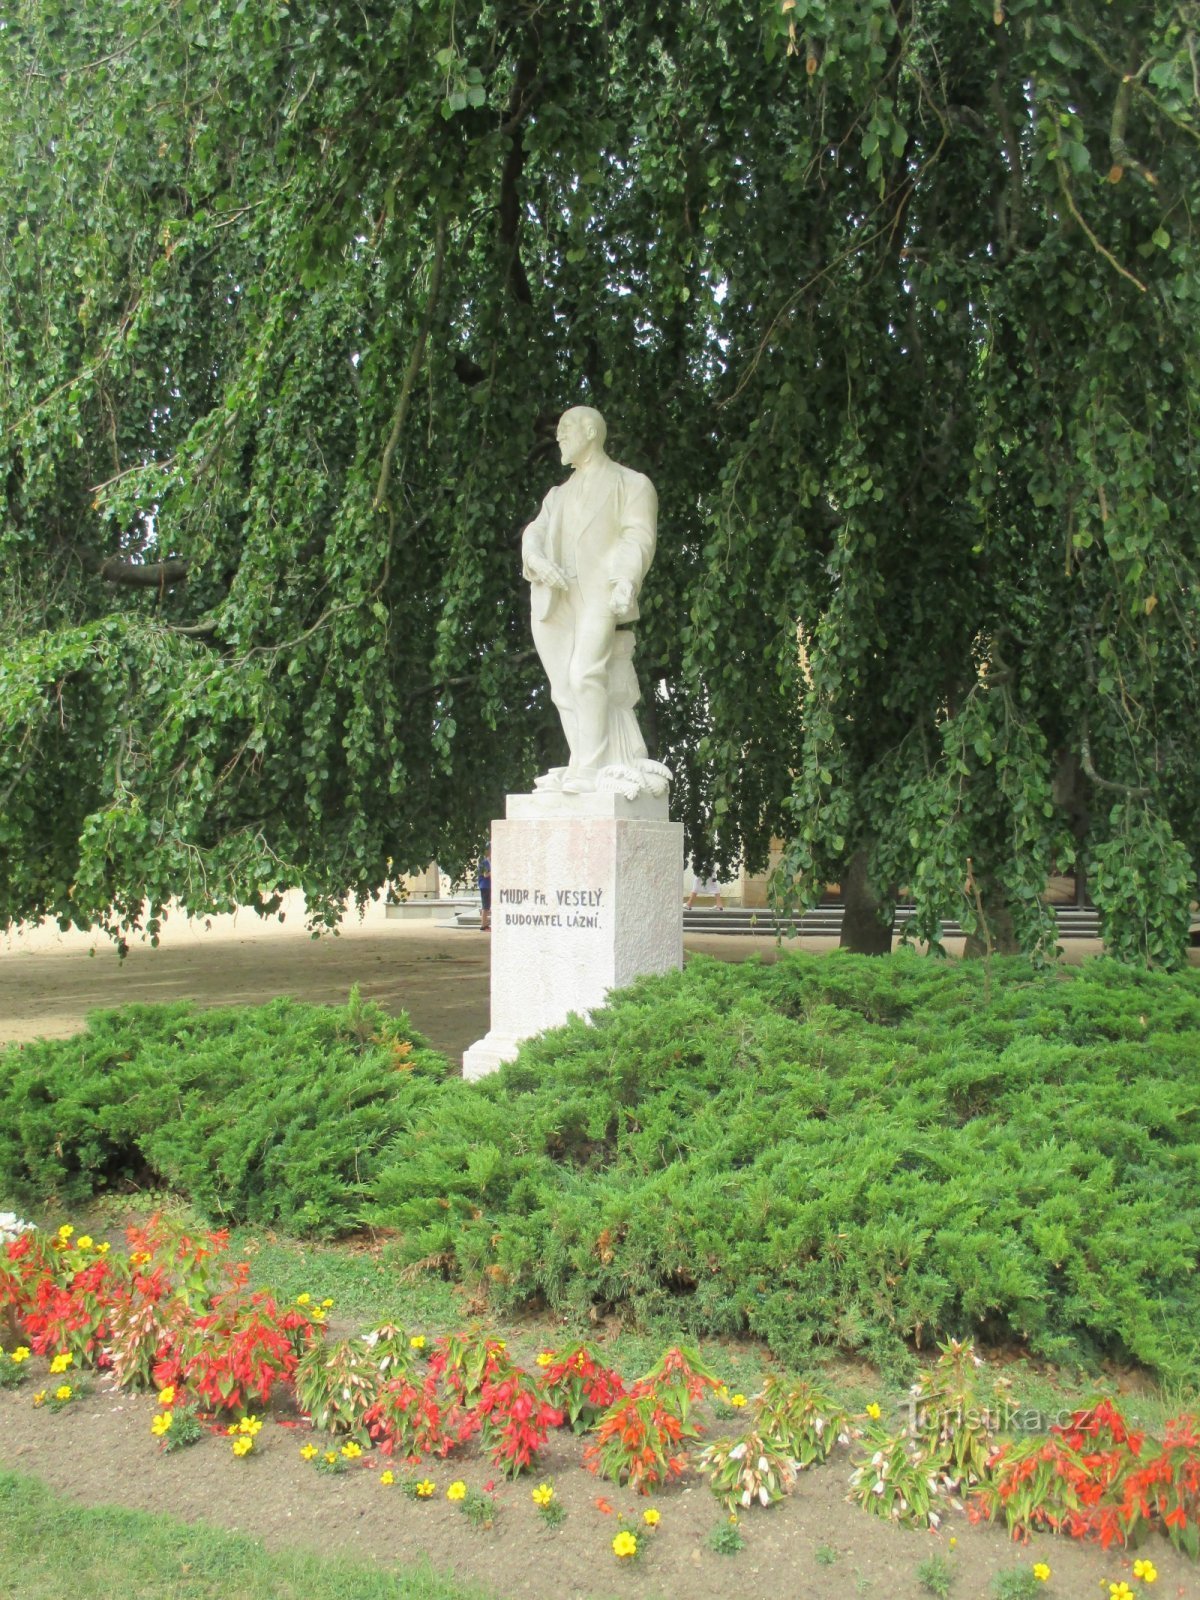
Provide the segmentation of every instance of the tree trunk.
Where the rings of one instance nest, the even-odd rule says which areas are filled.
[[[874,955],[889,954],[892,947],[891,920],[884,921],[880,913],[879,898],[868,877],[868,852],[861,848],[848,859],[841,882],[844,911],[839,946],[855,953]]]
[[[980,881],[977,885],[979,897],[976,908],[983,924],[977,932],[965,937],[963,959],[981,959],[991,955],[1006,955],[1019,954],[1022,948],[1015,934],[1011,912],[993,886]]]

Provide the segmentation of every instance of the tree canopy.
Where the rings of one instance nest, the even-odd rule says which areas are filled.
[[[0,483],[0,922],[35,915],[128,928],[176,897],[195,912],[275,904],[282,888],[303,886],[318,916],[430,859],[468,860],[503,800],[557,749],[557,723],[530,643],[518,534],[561,469],[552,442],[557,413],[583,401],[606,413],[615,458],[650,474],[660,497],[659,551],[643,599],[637,659],[648,744],[676,773],[672,802],[700,859],[763,861],[773,834],[789,840],[785,877],[802,900],[836,877],[858,883],[882,927],[901,888],[915,894],[922,931],[955,914],[987,941],[1044,949],[1055,935],[1039,897],[1051,868],[1082,864],[1114,950],[1156,963],[1180,958],[1200,859],[1197,687],[1200,314],[1200,7],[1195,0],[764,0],[755,7],[665,3],[208,0],[13,0],[0,24]]]

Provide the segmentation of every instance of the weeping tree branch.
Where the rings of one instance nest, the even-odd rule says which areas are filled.
[[[1080,764],[1085,774],[1093,784],[1104,790],[1119,794],[1129,799],[1150,797],[1151,790],[1148,786],[1130,785],[1102,778],[1095,769],[1091,753],[1089,720],[1085,713],[1082,724],[1079,754]]]
[[[1155,187],[1158,181],[1154,173],[1131,154],[1126,143],[1125,136],[1134,80],[1132,74],[1127,74],[1122,80],[1114,102],[1109,135],[1109,142],[1114,171],[1127,168],[1135,172],[1150,186]]]
[[[385,507],[394,456],[401,437],[416,380],[419,373],[438,301],[445,252],[446,232],[445,218],[440,214],[436,225],[434,253],[430,274],[429,291],[424,312],[410,357],[394,412],[390,433],[382,458],[377,485],[371,508],[374,513]],[[394,528],[394,514],[388,506],[389,534]]]

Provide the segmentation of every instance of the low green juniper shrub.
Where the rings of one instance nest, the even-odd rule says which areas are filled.
[[[200,1010],[186,1003],[158,1007],[140,1005],[92,1015],[84,1032],[71,1040],[38,1042],[0,1052],[0,1190],[17,1201],[71,1208],[98,1194],[131,1186],[173,1188],[215,1219],[277,1225],[290,1231],[326,1237],[355,1228],[378,1152],[438,1086],[447,1065],[406,1023],[353,999],[347,1007],[316,1007],[281,999],[262,1007]]]
[[[525,1045],[518,1060],[478,1086],[445,1084],[427,1123],[404,1130],[384,1154],[367,1219],[399,1231],[401,1259],[435,1261],[470,1279],[485,1278],[502,1306],[538,1300],[569,1314],[616,1307],[707,1335],[752,1331],[787,1363],[802,1364],[816,1346],[851,1346],[892,1368],[906,1361],[905,1343],[926,1347],[947,1333],[1019,1340],[1049,1359],[1117,1354],[1179,1377],[1196,1365],[1189,1321],[1200,1309],[1192,1263],[1200,1227],[1200,1140],[1193,1088],[1200,1054],[1200,982],[1195,974],[1138,974],[1109,961],[1040,974],[1022,961],[994,961],[988,982],[978,964],[939,965],[912,954],[881,961],[789,955],[771,966],[693,961],[684,973],[634,984],[587,1025],[576,1020]],[[470,1179],[481,1141],[488,1146],[486,1193]]]
[[[91,1193],[149,1179],[184,1191],[211,1215],[325,1236],[366,1224],[389,1231],[388,1261],[486,1285],[499,1311],[538,1303],[569,1317],[607,1309],[691,1335],[758,1334],[784,1363],[804,1367],[820,1347],[854,1348],[894,1371],[946,1336],[1018,1341],[1046,1359],[1120,1358],[1182,1383],[1200,1377],[1200,1286],[1194,1268],[1200,1228],[1200,973],[1147,973],[1104,960],[1040,972],[1021,960],[953,964],[902,953],[885,960],[788,954],[773,964],[692,960],[685,971],[635,983],[593,1016],[528,1041],[515,1061],[481,1083],[465,1084],[406,1027],[364,1007],[299,1007],[288,1001],[243,1012],[141,1007],[95,1017],[81,1037],[4,1052],[0,1069],[0,1197],[79,1203]]]

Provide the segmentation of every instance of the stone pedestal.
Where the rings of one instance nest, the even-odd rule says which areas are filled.
[[[491,839],[492,909],[491,1027],[464,1055],[464,1077],[480,1078],[515,1056],[519,1041],[564,1022],[571,1012],[586,1014],[601,1004],[609,991],[641,976],[682,967],[682,899],[683,827],[668,820],[667,798],[642,795],[631,801],[614,794],[537,794],[508,796],[505,820],[493,822]]]

